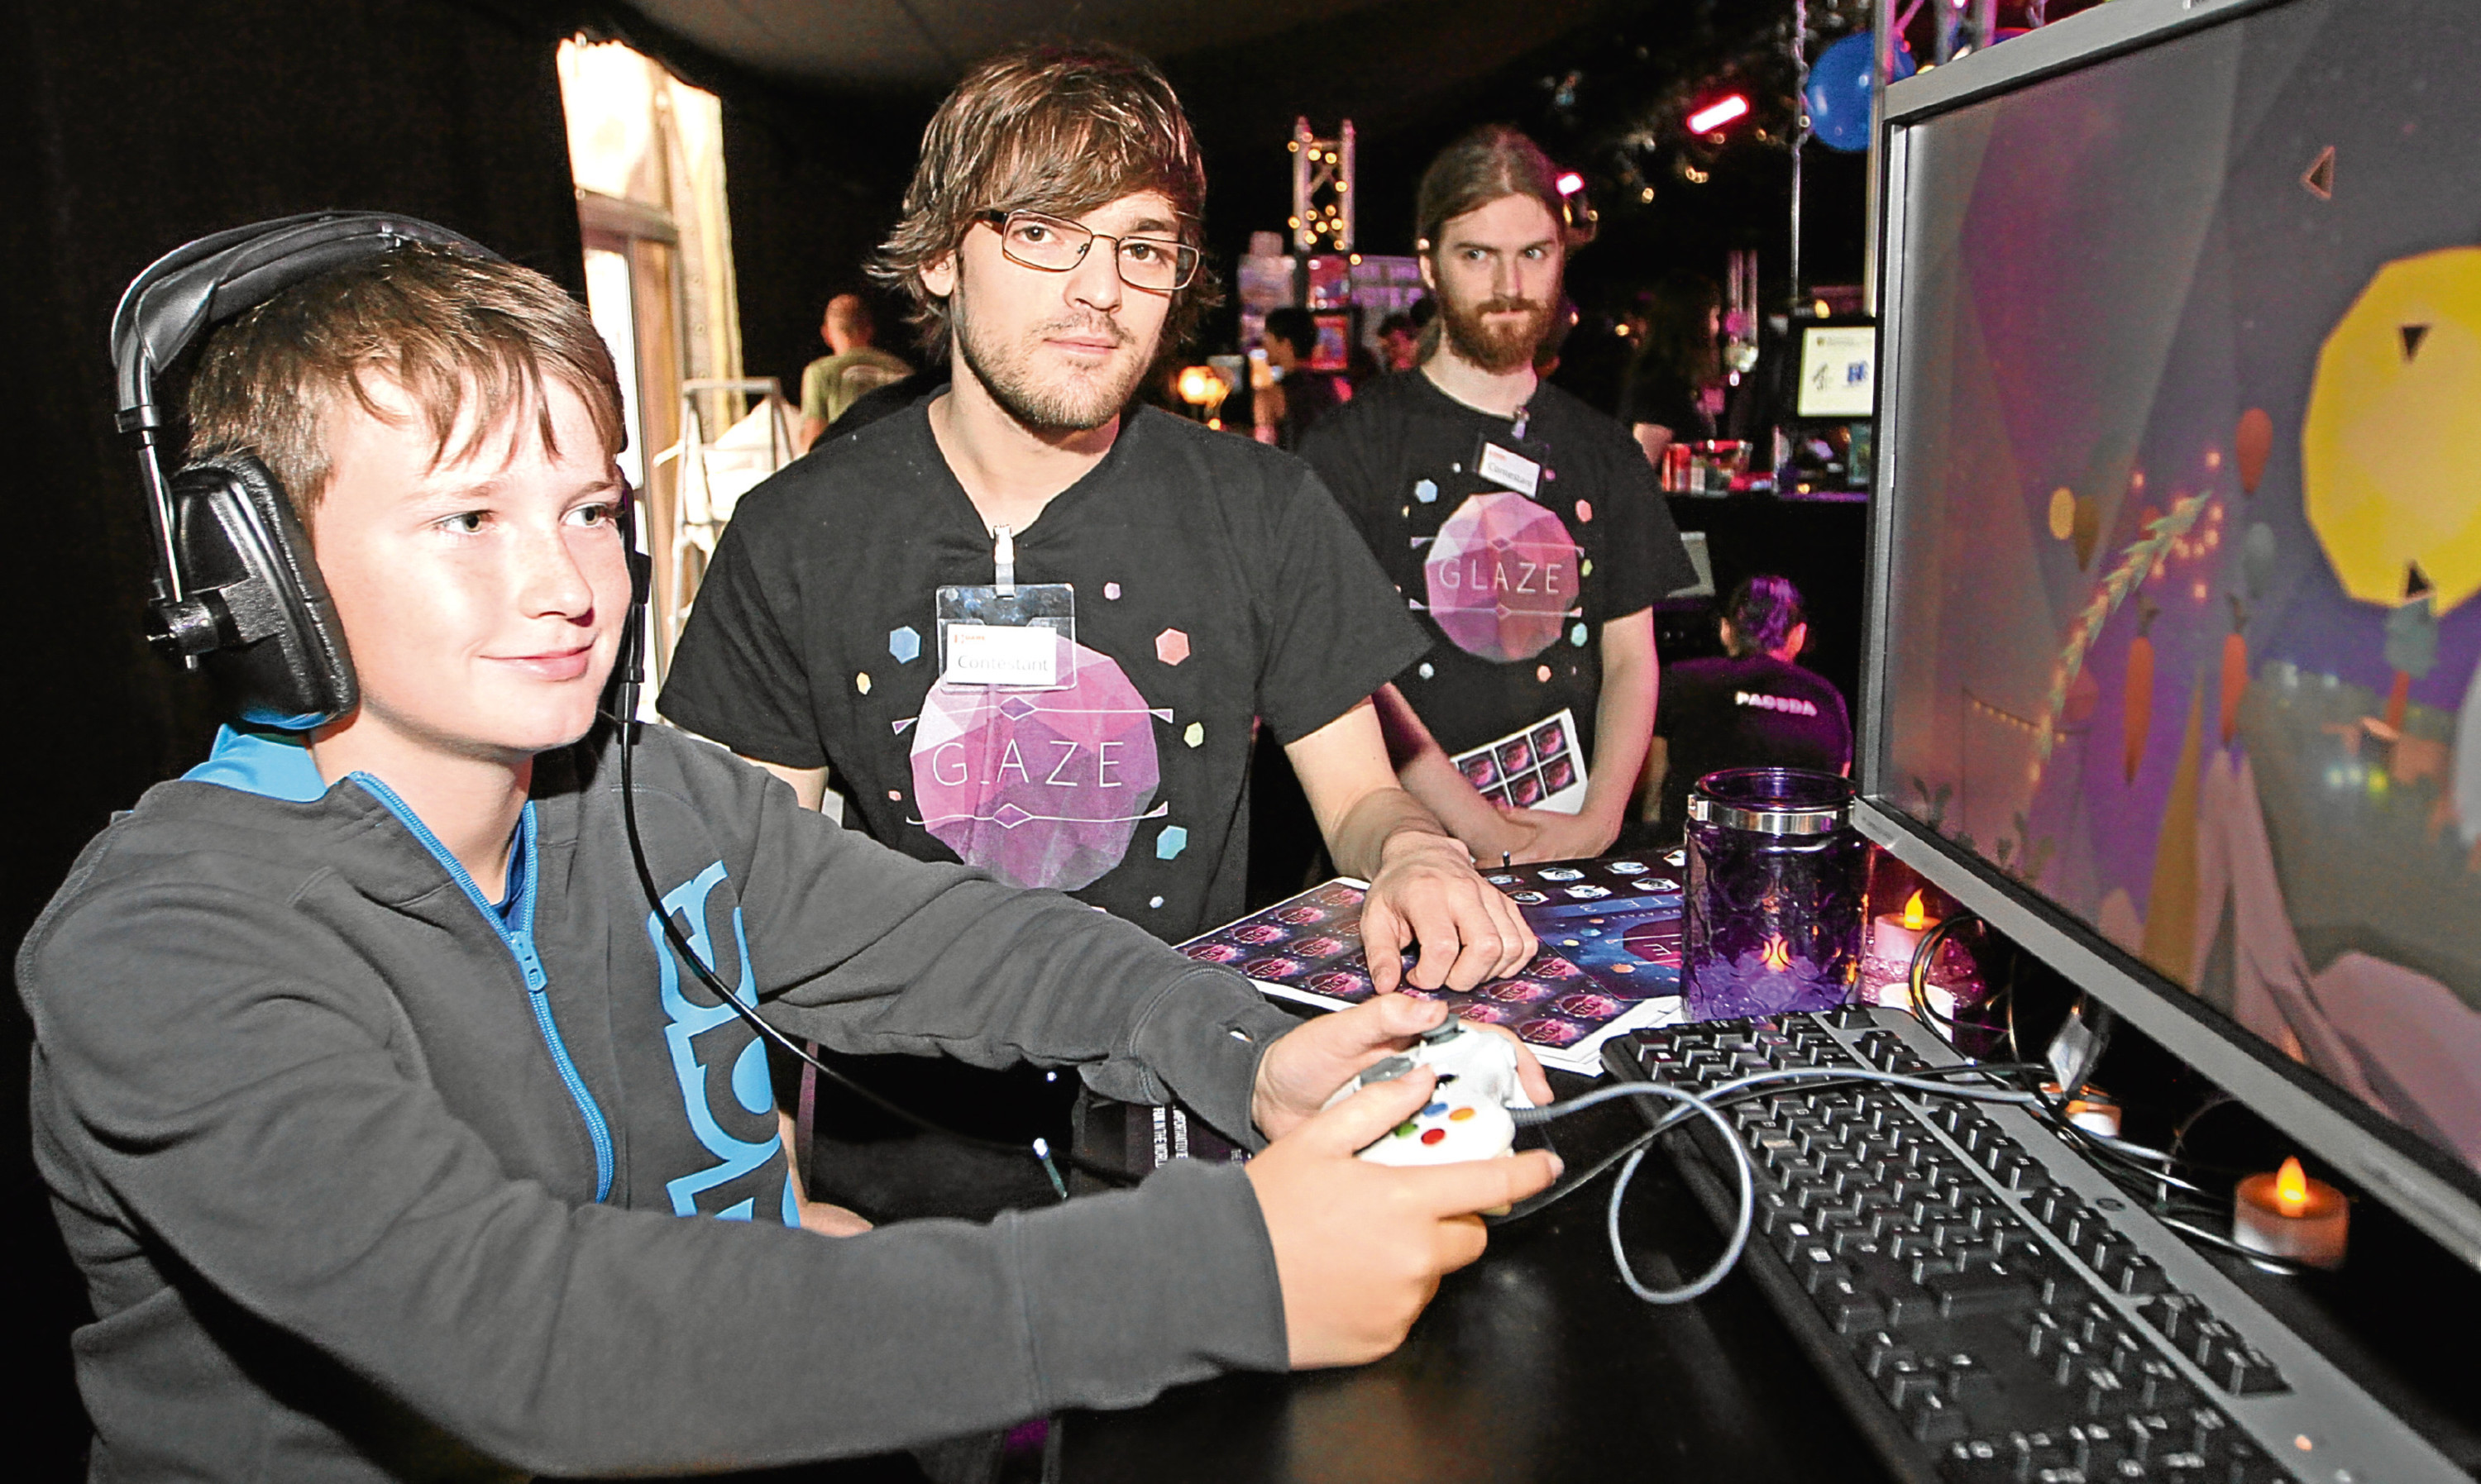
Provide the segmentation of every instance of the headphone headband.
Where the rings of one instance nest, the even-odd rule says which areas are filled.
[[[246,312],[296,284],[357,259],[420,242],[496,261],[498,256],[467,237],[425,221],[392,214],[319,212],[236,228],[192,242],[157,259],[127,287],[115,313],[112,337],[118,394],[117,424],[129,434],[163,425],[154,402],[154,378],[181,355],[206,328]]]

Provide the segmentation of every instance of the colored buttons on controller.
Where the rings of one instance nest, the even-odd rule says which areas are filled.
[[[1442,1102],[1435,1102],[1422,1108],[1420,1116],[1426,1117],[1434,1117],[1448,1110],[1448,1106]]]
[[[1393,1136],[1400,1138],[1413,1136],[1418,1131],[1415,1123],[1407,1122],[1393,1130]]]
[[[1421,1142],[1426,1145],[1435,1145],[1443,1140],[1447,1135],[1447,1131],[1439,1128],[1432,1128],[1421,1133]]]
[[[1461,1122],[1475,1117],[1476,1112],[1475,1108],[1467,1106],[1455,1108],[1448,1114],[1449,1120],[1452,1122]]]

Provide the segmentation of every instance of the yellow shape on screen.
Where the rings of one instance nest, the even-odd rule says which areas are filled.
[[[2380,267],[2320,348],[2301,436],[2306,515],[2344,588],[2357,600],[2392,607],[2411,595],[2415,568],[2433,589],[2437,612],[2450,611],[2481,587],[2481,247],[2453,247],[2398,259]]]

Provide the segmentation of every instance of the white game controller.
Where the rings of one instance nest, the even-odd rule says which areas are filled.
[[[1508,1038],[1476,1030],[1453,1018],[1423,1035],[1410,1052],[1385,1057],[1367,1068],[1327,1102],[1330,1106],[1370,1085],[1398,1079],[1426,1064],[1437,1071],[1439,1084],[1429,1104],[1358,1153],[1358,1159],[1390,1165],[1424,1165],[1497,1158],[1511,1153],[1516,1127],[1508,1109],[1533,1106],[1518,1077],[1517,1046]]]

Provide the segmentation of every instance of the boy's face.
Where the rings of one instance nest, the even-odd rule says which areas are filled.
[[[432,464],[433,440],[404,388],[376,377],[368,382],[373,399],[399,420],[382,422],[347,399],[326,417],[331,481],[312,518],[312,547],[346,633],[362,696],[353,728],[376,727],[386,742],[422,750],[513,763],[585,736],[616,651],[631,589],[615,516],[622,488],[583,400],[555,379],[544,386],[559,454],[542,446],[532,407],[483,409],[469,396],[465,417],[502,413],[504,422],[468,457]],[[461,426],[447,446],[457,449],[469,431]]]
[[[956,253],[930,266],[922,275],[927,289],[949,301],[957,360],[1014,419],[1032,429],[1077,431],[1099,428],[1120,413],[1152,360],[1175,295],[1128,287],[1119,279],[1115,245],[1097,240],[1075,268],[1058,273],[1025,266],[1005,256],[996,225],[978,221],[968,231]],[[1162,194],[1144,190],[1076,218],[1078,223],[1104,236],[1179,237],[1178,214]]]

